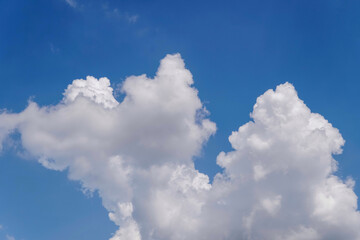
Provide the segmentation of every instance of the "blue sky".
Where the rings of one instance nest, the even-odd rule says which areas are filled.
[[[19,113],[26,107],[28,99],[32,98],[41,106],[57,104],[61,100],[64,89],[75,79],[84,78],[88,75],[109,78],[115,90],[127,76],[146,73],[150,78],[154,76],[160,60],[167,54],[180,53],[192,75],[200,98],[211,114],[210,119],[216,123],[218,129],[205,146],[200,157],[195,160],[196,168],[212,177],[221,170],[214,161],[219,152],[231,150],[227,137],[241,125],[249,121],[249,115],[258,96],[280,84],[288,81],[294,85],[300,97],[312,111],[322,115],[338,128],[346,141],[343,154],[335,157],[339,162],[338,176],[345,178],[350,175],[358,183],[360,179],[360,117],[358,91],[359,87],[360,37],[359,1],[322,0],[316,1],[273,0],[269,1],[117,1],[13,0],[1,1],[0,16],[0,70],[1,76],[0,107]],[[82,194],[80,183],[67,180],[67,172],[49,171],[30,158],[22,159],[15,149],[2,152],[0,159],[0,223],[3,227],[0,231],[0,239],[5,239],[6,234],[19,239],[53,240],[106,239],[118,228],[110,221],[97,193],[92,197]],[[359,196],[360,189],[356,184],[355,191]]]

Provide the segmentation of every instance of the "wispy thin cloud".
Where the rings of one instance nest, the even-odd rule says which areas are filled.
[[[128,14],[130,13],[120,11],[118,8],[110,8],[108,4],[106,3],[102,5],[102,7],[106,16],[110,18],[115,18],[125,20],[129,23],[133,23],[132,24],[137,22],[139,18],[139,15],[137,14]]]
[[[49,44],[51,52],[54,54],[58,53],[58,52],[61,50],[52,43]]]
[[[136,23],[138,21],[139,15],[135,14],[137,15],[127,15],[126,18],[129,23]]]
[[[6,240],[15,240],[15,237],[14,237],[10,235],[6,235]]]
[[[78,7],[77,6],[77,2],[74,0],[65,0],[68,5],[74,8]]]
[[[4,225],[0,224],[0,231],[2,231],[2,234],[0,235],[4,236],[5,234],[5,240],[16,240],[15,237],[7,233],[7,227],[4,227]]]

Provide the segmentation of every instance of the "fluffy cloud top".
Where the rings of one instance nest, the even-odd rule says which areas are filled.
[[[186,68],[179,54],[165,56],[155,77],[151,79],[144,75],[127,77],[122,88],[125,98],[119,103],[113,96],[108,78],[96,79],[92,77],[76,80],[65,90],[64,98],[58,105],[41,107],[32,101],[21,113],[3,112],[0,116],[0,141],[4,141],[9,134],[16,130],[21,134],[22,147],[46,168],[57,170],[69,169],[69,179],[80,181],[86,191],[98,191],[104,206],[109,212],[109,218],[120,228],[110,240],[147,240],[214,239],[359,239],[360,214],[357,210],[357,197],[353,191],[354,181],[350,179],[345,182],[334,175],[338,164],[331,155],[340,153],[344,142],[338,130],[320,115],[314,113],[299,99],[293,86],[288,83],[278,86],[275,91],[270,90],[258,98],[251,116],[253,120],[243,125],[228,138],[234,151],[219,154],[217,162],[223,169],[210,185],[208,176],[195,170],[193,159],[200,151],[202,146],[216,130],[215,124],[206,118],[207,112],[198,97],[191,74]]]

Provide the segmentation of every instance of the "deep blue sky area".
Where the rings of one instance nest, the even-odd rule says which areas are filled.
[[[72,6],[64,0],[0,0],[0,107],[17,113],[25,108],[30,97],[41,105],[56,104],[62,97],[63,90],[75,79],[84,78],[88,75],[110,78],[115,89],[127,76],[143,74],[153,77],[160,61],[166,54],[180,52],[193,76],[201,99],[210,113],[211,120],[217,123],[218,130],[205,147],[201,156],[196,159],[196,168],[212,177],[219,170],[215,162],[217,153],[231,149],[227,139],[231,132],[250,120],[249,115],[257,97],[267,90],[287,81],[294,84],[300,97],[313,112],[318,112],[339,129],[346,141],[343,154],[335,157],[339,162],[338,175],[344,178],[351,175],[356,182],[360,183],[360,113],[359,109],[360,45],[360,0],[292,0],[190,1],[121,1],[75,0],[76,6]],[[65,172],[48,171],[33,159],[24,159],[13,150],[2,152],[0,158],[0,239],[5,239],[6,234],[25,240],[95,240],[106,239],[117,229],[109,219],[96,193],[93,197],[82,194],[80,183],[68,181]],[[359,196],[360,189],[357,185],[354,189]]]

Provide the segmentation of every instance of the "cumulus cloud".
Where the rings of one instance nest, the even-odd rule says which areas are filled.
[[[280,85],[275,90],[269,90],[258,98],[251,115],[252,121],[243,125],[228,138],[234,150],[226,153],[221,151],[216,161],[223,169],[210,185],[208,176],[196,170],[193,161],[194,156],[199,154],[203,145],[216,130],[216,124],[207,118],[208,113],[199,99],[197,90],[193,87],[193,79],[179,54],[166,56],[161,62],[156,75],[152,80],[145,75],[127,77],[122,86],[123,99],[120,103],[115,99],[108,79],[91,77],[75,80],[65,90],[63,99],[58,105],[41,107],[31,101],[26,109],[19,113],[2,112],[0,116],[0,141],[5,141],[6,137],[14,131],[20,132],[22,147],[45,167],[54,170],[68,169],[70,179],[81,182],[85,191],[98,191],[105,208],[109,211],[109,219],[120,227],[110,240],[119,240],[242,239],[359,239],[360,214],[357,210],[357,197],[353,191],[354,181],[350,179],[345,182],[334,175],[338,165],[332,154],[340,154],[344,141],[338,130],[319,114],[314,113],[299,99],[293,86],[288,83]]]
[[[88,76],[86,80],[80,79],[74,80],[72,84],[68,86],[69,87],[65,90],[63,102],[68,103],[72,102],[80,95],[92,99],[96,103],[103,104],[105,108],[111,108],[115,107],[119,104],[116,100],[113,95],[113,90],[110,86],[110,80],[104,77],[98,80],[94,77]]]
[[[227,204],[221,212],[232,211],[223,216],[233,221],[220,229],[235,228],[237,223],[242,223],[236,239],[359,239],[359,232],[356,228],[360,222],[360,216],[357,210],[357,198],[352,189],[354,181],[344,182],[333,174],[337,168],[337,162],[332,158],[332,154],[339,154],[344,141],[338,130],[320,115],[312,112],[299,98],[292,84],[287,83],[277,87],[275,91],[270,90],[258,98],[251,116],[253,120],[243,125],[228,138],[235,151],[218,154],[217,163],[225,169],[224,174],[218,174],[213,185],[213,189],[219,188],[220,194],[214,198],[218,198]]]

